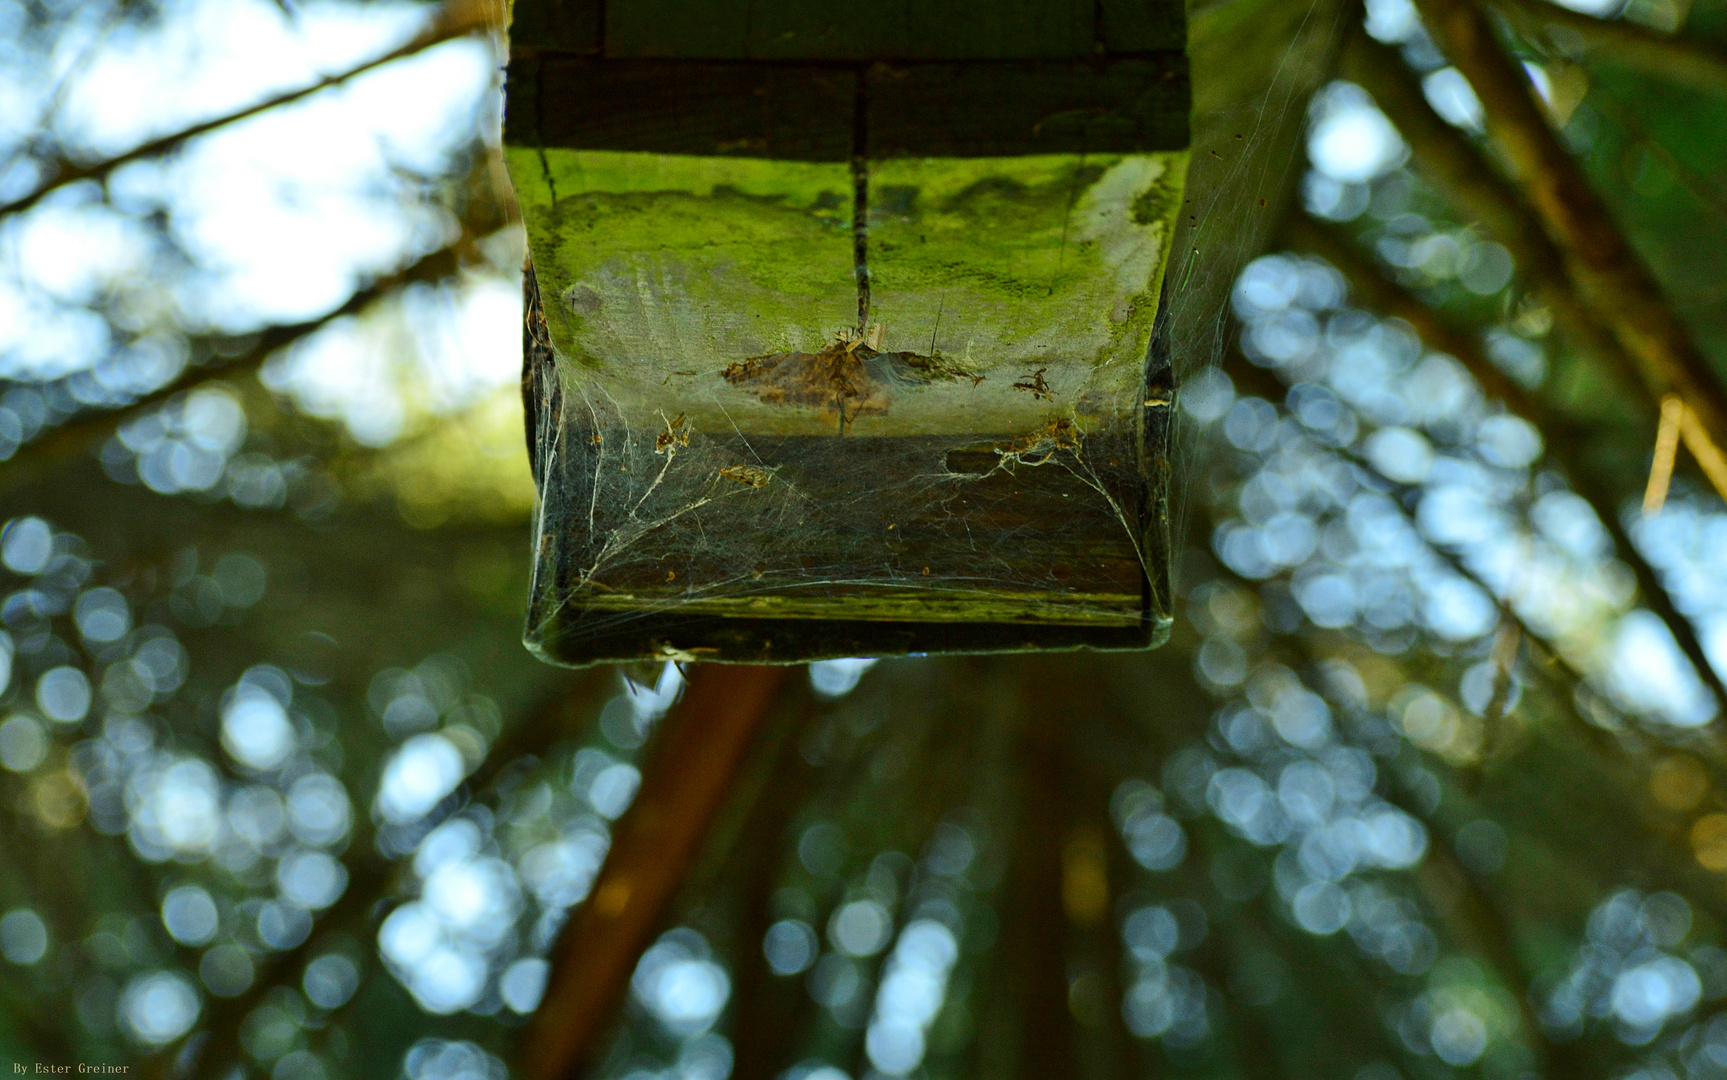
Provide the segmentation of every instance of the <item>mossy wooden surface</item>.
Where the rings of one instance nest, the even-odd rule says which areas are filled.
[[[513,53],[506,113],[506,157],[527,226],[537,305],[529,396],[542,491],[530,643],[550,659],[579,662],[650,653],[755,661],[870,652],[1147,645],[1167,631],[1166,505],[1167,363],[1147,364],[1187,165],[1187,88],[1178,17],[1158,22],[1156,4],[1007,4],[978,19],[970,3],[684,7],[669,0],[623,0],[562,39],[593,31],[594,49],[560,46],[535,23],[535,43]]]
[[[719,384],[719,369],[750,356],[790,347],[817,347],[856,317],[850,175],[846,165],[607,152],[510,148],[507,159],[519,194],[553,342],[573,364],[570,377],[602,377],[665,399],[687,388],[689,378]]]
[[[870,173],[871,317],[882,329],[877,348],[943,357],[954,377],[890,386],[892,401],[849,428],[855,435],[1020,434],[1062,417],[1085,429],[1136,410],[1172,215],[1179,204],[1184,154],[886,161]],[[856,291],[849,173],[844,165],[514,148],[509,151],[554,346],[569,360],[565,381],[601,387],[626,411],[683,413],[694,431],[737,430],[758,434],[834,433],[835,421],[818,410],[775,408],[721,378],[723,369],[757,356],[818,351],[856,321]],[[1018,385],[1040,372],[1042,391]]]

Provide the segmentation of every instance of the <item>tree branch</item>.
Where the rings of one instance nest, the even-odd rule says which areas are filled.
[[[1562,53],[1572,51],[1553,39],[1552,27],[1570,31],[1586,50],[1664,81],[1685,85],[1714,94],[1727,94],[1727,54],[1709,44],[1678,39],[1626,21],[1591,17],[1545,0],[1489,0],[1524,37]]]
[[[215,381],[256,370],[272,355],[306,338],[343,317],[355,315],[373,303],[412,282],[431,282],[450,277],[457,271],[459,243],[431,253],[354,293],[343,305],[320,317],[293,324],[271,327],[256,335],[256,342],[242,354],[219,364],[190,367],[170,382],[125,405],[113,409],[88,411],[60,424],[22,449],[0,472],[0,490],[8,490],[37,476],[48,464],[88,450],[128,420],[185,393]],[[218,335],[194,340],[194,346],[220,346],[236,339]]]
[[[737,845],[728,874],[739,894],[730,1029],[734,1050],[733,1080],[764,1080],[779,1073],[782,1034],[793,1021],[787,999],[802,1004],[801,984],[770,973],[762,944],[773,919],[772,895],[780,881],[779,869],[796,835],[787,828],[817,783],[817,771],[798,750],[798,738],[813,711],[806,707],[803,714],[764,736],[764,780],[738,832],[747,843]],[[777,735],[778,747],[771,745]]]
[[[595,1061],[601,1039],[623,999],[634,965],[661,923],[733,783],[789,669],[782,667],[700,666],[693,671],[683,699],[664,722],[638,796],[615,828],[612,848],[588,898],[565,927],[554,950],[554,962],[545,995],[521,1041],[523,1075],[530,1080],[573,1080]]]
[[[1292,215],[1286,224],[1287,238],[1293,247],[1319,255],[1345,275],[1363,306],[1408,322],[1431,348],[1451,355],[1464,365],[1490,395],[1498,398],[1512,412],[1531,422],[1545,436],[1549,457],[1563,469],[1573,489],[1592,505],[1623,559],[1632,567],[1645,603],[1662,619],[1714,697],[1720,714],[1727,718],[1727,687],[1709,659],[1692,624],[1677,609],[1655,570],[1641,555],[1619,519],[1617,499],[1584,463],[1582,452],[1553,412],[1514,383],[1484,356],[1469,333],[1456,326],[1381,273],[1373,262],[1336,230],[1321,226],[1302,215]]]
[[[1283,239],[1294,249],[1319,256],[1339,270],[1348,281],[1360,306],[1409,323],[1430,348],[1453,356],[1467,368],[1488,395],[1503,401],[1511,411],[1536,424],[1544,433],[1556,423],[1547,407],[1533,398],[1481,353],[1471,332],[1451,322],[1384,274],[1374,261],[1336,227],[1323,225],[1301,214],[1292,214],[1284,224]]]
[[[1485,13],[1467,0],[1416,0],[1416,5],[1435,40],[1474,89],[1484,108],[1488,135],[1502,150],[1512,172],[1563,258],[1564,267],[1580,296],[1611,329],[1653,397],[1675,392],[1685,400],[1717,443],[1727,443],[1727,398],[1708,361],[1666,303],[1655,280],[1608,214],[1608,210],[1547,122],[1525,73],[1501,46]]]
[[[1010,1050],[1022,1076],[1043,1078],[1063,1076],[1074,1059],[1075,1026],[1068,1004],[1068,927],[1062,903],[1062,815],[1068,766],[1060,744],[1066,735],[1052,714],[1022,706],[1016,719],[1015,754],[1021,798],[1003,890],[1006,910],[1002,914],[998,949],[1007,960],[1001,976],[1016,1011],[1008,1013],[1017,1032],[1017,1045]]]
[[[0,217],[27,211],[52,192],[86,179],[104,180],[115,170],[134,161],[162,155],[201,135],[294,102],[421,51],[488,26],[487,4],[473,0],[452,0],[444,5],[433,22],[403,45],[344,72],[324,78],[299,89],[280,94],[225,115],[214,118],[148,142],[109,159],[82,166],[62,159],[54,178],[28,195],[0,206]]]
[[[1650,133],[1637,117],[1635,111],[1610,95],[1598,89],[1590,97],[1591,104],[1613,124],[1623,129],[1627,136],[1669,170],[1686,190],[1710,211],[1727,220],[1727,192],[1710,178],[1693,169]]]
[[[1497,605],[1502,617],[1514,623],[1532,658],[1529,669],[1556,688],[1560,700],[1574,703],[1563,711],[1573,727],[1594,750],[1609,754],[1630,747],[1647,756],[1653,753],[1642,729],[1630,721],[1609,730],[1586,718],[1574,701],[1580,688],[1600,698],[1586,672],[1532,629],[1507,603],[1499,598],[1493,587],[1451,550],[1428,542],[1426,548],[1460,577],[1472,582]],[[1705,759],[1717,783],[1727,787],[1727,735],[1719,724],[1692,732],[1690,749]],[[1417,529],[1408,509],[1419,491],[1409,484],[1388,478],[1360,453],[1343,450],[1349,458],[1384,481],[1411,529]],[[1251,385],[1274,378],[1268,371],[1251,366],[1237,368],[1238,382]],[[1243,577],[1225,567],[1226,575],[1250,591],[1259,589],[1261,582]],[[1189,541],[1202,549],[1209,539],[1202,532]],[[1260,391],[1265,397],[1275,393],[1275,387]]]
[[[1357,26],[1341,54],[1343,75],[1365,88],[1411,146],[1413,166],[1464,215],[1478,222],[1485,232],[1507,248],[1526,284],[1548,305],[1569,342],[1613,372],[1633,366],[1613,336],[1573,289],[1560,253],[1516,188],[1502,179],[1465,134],[1441,119],[1428,104],[1421,86],[1396,51],[1376,41]],[[1652,415],[1659,395],[1645,395],[1645,406]],[[1634,393],[1643,387],[1634,380],[1629,387]]]
[[[1394,780],[1388,800],[1424,825],[1431,839],[1427,860],[1411,875],[1427,900],[1429,908],[1443,920],[1448,937],[1469,952],[1487,961],[1513,995],[1525,1043],[1537,1056],[1538,1072],[1575,1079],[1596,1074],[1586,1053],[1575,1046],[1554,1041],[1543,1028],[1533,1002],[1535,973],[1522,957],[1513,936],[1514,917],[1506,905],[1463,865],[1455,850],[1452,838],[1432,815],[1421,813],[1417,800],[1404,790],[1400,780]]]

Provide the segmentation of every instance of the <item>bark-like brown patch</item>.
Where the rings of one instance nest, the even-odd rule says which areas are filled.
[[[688,447],[690,443],[690,434],[685,414],[680,412],[675,418],[667,422],[667,430],[657,435],[655,453],[666,453],[676,447]]]
[[[824,418],[837,420],[843,432],[858,416],[886,414],[895,389],[915,389],[936,382],[965,378],[978,385],[985,376],[937,352],[933,355],[878,351],[884,333],[878,324],[862,336],[842,330],[832,343],[815,353],[791,352],[751,357],[726,367],[720,374],[727,382],[746,390],[766,404],[816,408]]]
[[[724,468],[718,471],[721,477],[755,488],[765,487],[771,480],[773,473],[769,470],[749,465],[738,465]]]
[[[1033,465],[1041,465],[1052,459],[1057,452],[1065,450],[1079,457],[1081,452],[1082,434],[1070,419],[1058,418],[1049,421],[1041,428],[995,450],[1004,462],[1016,462]]]

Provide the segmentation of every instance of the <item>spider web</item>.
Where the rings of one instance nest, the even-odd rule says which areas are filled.
[[[1151,644],[1167,626],[1167,434],[1173,395],[1167,348],[1153,348],[1171,238],[1182,205],[1186,152],[881,161],[826,164],[512,147],[510,165],[539,182],[520,185],[535,265],[529,276],[528,395],[531,449],[541,492],[528,642],[548,658],[577,663],[647,653],[683,658],[766,658],[710,629],[766,621],[792,629],[770,658],[804,658],[850,652],[942,648],[941,636],[824,637],[816,625],[951,627],[962,647],[1017,648]],[[965,645],[962,626],[1006,628]]]

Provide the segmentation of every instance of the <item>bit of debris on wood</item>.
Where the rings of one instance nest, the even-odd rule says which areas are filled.
[[[1054,394],[1045,378],[1046,368],[1039,368],[1037,371],[1012,384],[1014,389],[1030,392],[1036,400],[1054,401]]]
[[[1031,465],[1041,465],[1052,459],[1058,451],[1070,451],[1077,458],[1081,456],[1082,435],[1072,421],[1066,418],[1059,418],[1050,421],[1041,428],[1005,446],[997,447],[996,451],[1004,463],[1021,463]]]
[[[667,422],[667,430],[659,434],[656,439],[655,453],[663,454],[671,452],[674,447],[688,447],[690,443],[690,434],[685,414],[680,412],[675,418]]]
[[[773,472],[756,466],[744,465],[725,467],[718,472],[720,476],[753,488],[765,487],[773,478]]]
[[[931,355],[879,351],[886,331],[876,323],[862,336],[849,329],[839,330],[833,342],[816,353],[794,352],[757,356],[729,365],[719,373],[727,382],[749,391],[765,404],[799,406],[819,409],[824,417],[838,419],[842,431],[859,416],[886,414],[893,389],[916,389],[938,382],[969,379],[975,387],[985,376],[966,365],[935,352]]]

